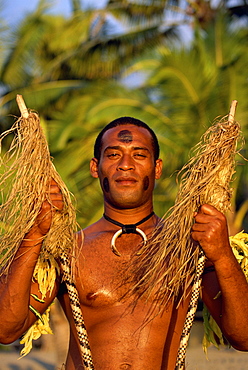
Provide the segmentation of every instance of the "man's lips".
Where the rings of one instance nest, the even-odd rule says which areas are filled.
[[[124,185],[128,185],[133,184],[137,182],[137,179],[133,177],[118,177],[115,181],[119,184]]]

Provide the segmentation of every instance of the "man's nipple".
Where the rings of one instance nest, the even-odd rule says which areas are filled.
[[[91,306],[100,306],[102,307],[108,305],[114,305],[112,304],[116,303],[116,299],[113,298],[113,294],[107,289],[102,288],[102,289],[97,290],[88,292],[85,297],[87,301],[86,305],[87,304]]]
[[[86,295],[87,300],[92,301],[93,301],[97,298],[98,294],[97,292],[91,292]]]

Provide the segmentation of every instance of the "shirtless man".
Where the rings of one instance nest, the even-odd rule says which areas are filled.
[[[131,254],[140,249],[141,235],[132,233],[123,234],[116,240],[116,247],[121,256],[117,256],[111,249],[111,240],[114,233],[121,228],[103,217],[95,223],[84,230],[84,241],[79,237],[80,254],[77,260],[77,273],[75,280],[86,325],[96,370],[111,370],[124,369],[145,370],[174,369],[181,334],[188,305],[188,300],[183,301],[177,309],[171,302],[162,313],[144,324],[148,312],[153,304],[152,299],[148,303],[140,299],[134,309],[130,311],[130,301],[121,299],[125,290],[120,283],[125,271],[122,263],[128,261]],[[163,163],[158,157],[159,151],[156,138],[148,127],[138,120],[126,117],[117,120],[105,130],[95,146],[95,153],[90,165],[91,176],[100,179],[104,200],[104,212],[106,216],[123,224],[135,224],[152,213],[153,207],[152,198],[155,180],[160,178]],[[248,351],[248,284],[233,254],[229,243],[226,218],[212,206],[203,205],[195,216],[195,223],[192,229],[192,238],[199,243],[204,250],[208,260],[216,269],[203,276],[202,293],[203,298],[228,340],[237,350]],[[17,339],[37,320],[28,307],[30,303],[42,314],[57,295],[70,325],[70,342],[66,366],[66,370],[83,369],[79,346],[66,289],[58,277],[56,286],[51,296],[47,295],[45,304],[37,302],[30,296],[31,292],[39,296],[37,284],[31,280],[33,271],[41,245],[40,240],[49,230],[54,209],[62,209],[63,202],[60,191],[56,183],[52,182],[50,189],[53,209],[45,202],[34,225],[23,241],[13,262],[8,280],[0,285],[1,308],[0,313],[0,342],[7,344]],[[159,220],[158,216],[153,214],[138,227],[148,236]],[[221,289],[222,295],[217,299],[213,299]]]

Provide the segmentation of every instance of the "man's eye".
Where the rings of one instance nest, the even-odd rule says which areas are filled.
[[[139,153],[135,153],[135,157],[142,158],[146,158],[146,155]]]
[[[118,153],[111,153],[106,156],[109,158],[113,158],[118,156]]]

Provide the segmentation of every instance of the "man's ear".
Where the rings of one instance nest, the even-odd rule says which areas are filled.
[[[162,168],[163,164],[162,159],[158,159],[156,160],[155,171],[155,179],[159,179],[161,176],[162,172]]]
[[[92,158],[90,162],[90,172],[92,176],[92,177],[97,178],[98,178],[98,160],[96,158]]]

